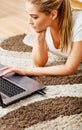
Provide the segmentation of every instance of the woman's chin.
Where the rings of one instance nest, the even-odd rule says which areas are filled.
[[[33,32],[40,33],[45,31],[46,29],[45,30],[41,29],[42,30],[38,30],[35,28],[31,28]]]
[[[40,33],[46,31],[46,29],[38,30],[35,29],[35,32]]]
[[[33,28],[33,32],[39,33],[42,32],[42,31],[34,29]]]

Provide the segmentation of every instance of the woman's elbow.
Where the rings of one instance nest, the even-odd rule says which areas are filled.
[[[44,67],[48,60],[48,59],[44,60],[40,60],[36,61],[38,60],[33,60],[34,65],[37,67]]]
[[[46,63],[42,63],[38,62],[39,63],[35,62],[34,61],[34,65],[37,67],[44,67]]]

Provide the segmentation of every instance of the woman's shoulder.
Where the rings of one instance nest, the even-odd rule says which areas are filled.
[[[82,10],[74,10],[73,9],[72,14],[73,21],[78,21],[78,19],[81,19],[82,20]],[[82,22],[82,21],[81,21],[81,22]]]
[[[72,10],[72,14],[73,24],[73,28],[77,28],[81,25],[82,25],[82,10],[74,10],[73,12]],[[82,27],[82,26],[81,26],[81,27]]]
[[[82,10],[74,10],[72,13],[73,23],[72,32],[73,36],[72,40],[74,41],[78,41],[82,40]]]

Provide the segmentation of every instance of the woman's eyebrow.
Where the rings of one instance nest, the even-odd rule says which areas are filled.
[[[30,14],[32,13],[29,14],[27,10],[26,13],[30,15],[31,16],[37,16],[37,14]]]

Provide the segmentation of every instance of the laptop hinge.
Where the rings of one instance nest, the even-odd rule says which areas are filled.
[[[5,106],[2,99],[1,94],[0,92],[0,106],[5,107]]]

